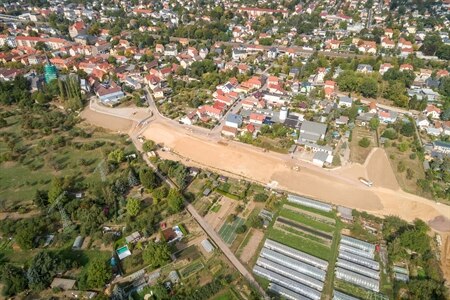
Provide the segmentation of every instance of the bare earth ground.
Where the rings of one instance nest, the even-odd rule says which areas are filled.
[[[131,120],[123,119],[125,118],[120,118],[96,112],[87,107],[81,114],[81,117],[91,124],[100,127],[121,133],[125,133],[129,131],[132,127],[133,123]]]
[[[196,165],[219,171],[226,172],[237,177],[241,176],[263,184],[267,184],[274,181],[278,183],[278,188],[312,197],[324,201],[366,211],[378,215],[397,215],[409,221],[419,218],[427,222],[441,215],[450,219],[450,207],[404,192],[399,188],[383,149],[377,149],[369,157],[366,165],[354,164],[332,171],[323,169],[298,161],[293,161],[287,156],[272,152],[264,153],[259,149],[231,141],[227,146],[196,136],[191,136],[186,130],[177,130],[166,124],[155,122],[150,125],[144,133],[146,137],[171,148],[175,155],[166,152],[162,152],[163,157],[180,160],[180,156],[189,159],[183,161],[189,165]],[[368,188],[358,181],[358,177],[366,177],[375,182],[374,187]],[[296,164],[301,166],[300,172],[294,171],[291,167]]]
[[[252,231],[248,234],[252,234],[246,246],[243,248],[242,253],[240,257],[241,259],[244,263],[248,263],[254,256],[255,252],[257,249],[260,243],[264,237],[264,233],[260,230],[252,229]]]
[[[211,211],[208,212],[205,217],[205,221],[209,224],[218,232],[220,228],[225,221],[228,215],[232,214],[233,213],[237,203],[236,201],[229,199],[225,197],[222,197],[217,203],[221,205],[221,206],[220,210],[216,213]]]

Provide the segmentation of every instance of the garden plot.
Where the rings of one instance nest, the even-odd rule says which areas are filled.
[[[245,220],[241,218],[237,217],[236,218],[232,223],[225,223],[220,229],[218,233],[222,239],[227,245],[231,245],[236,238],[237,234],[236,235],[236,230],[237,228],[245,223]]]

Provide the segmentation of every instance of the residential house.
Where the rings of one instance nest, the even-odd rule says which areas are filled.
[[[352,106],[353,102],[352,98],[351,98],[347,96],[342,96],[340,97],[339,98],[339,106],[343,107],[347,107],[348,108]]]
[[[365,73],[372,73],[373,71],[373,67],[371,65],[365,64],[359,64],[357,67],[356,71],[358,72]]]
[[[233,114],[229,114],[226,119],[225,121],[225,125],[229,127],[236,128],[242,127],[241,126],[243,121],[241,115]]]
[[[379,73],[382,75],[384,75],[384,73],[386,73],[389,69],[393,68],[392,64],[388,63],[384,63],[380,65]]]
[[[380,110],[378,113],[378,115],[380,122],[387,123],[394,123],[397,119],[398,114],[396,112],[387,110]]]
[[[119,86],[114,82],[110,83],[112,84],[104,84],[98,83],[94,85],[94,90],[95,94],[99,97],[100,101],[105,104],[112,104],[116,103],[122,99],[125,95],[122,91],[120,86]]]
[[[432,119],[438,119],[440,118],[441,110],[439,108],[432,104],[429,104],[425,109],[423,112],[426,116],[431,116]]]
[[[266,118],[266,116],[262,114],[256,113],[251,113],[249,117],[249,122],[253,124],[260,125],[262,125]]]
[[[320,140],[324,139],[327,127],[327,125],[326,124],[310,121],[303,121],[300,128],[300,135],[298,141],[299,144],[304,144],[309,142],[311,143],[315,143]]]
[[[224,136],[232,138],[236,137],[236,136],[238,132],[237,128],[225,125],[224,125],[221,132]]]

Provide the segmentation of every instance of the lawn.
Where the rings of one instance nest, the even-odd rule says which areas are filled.
[[[364,127],[355,127],[352,131],[352,139],[349,144],[350,144],[350,161],[362,164],[364,163],[372,148],[377,146],[376,136],[374,132]],[[369,147],[365,148],[358,145],[359,141],[365,137],[371,141]]]
[[[287,231],[295,235],[312,241],[318,243],[325,245],[326,245],[327,242],[328,241],[321,238],[315,236],[311,234],[309,234],[299,230],[297,230],[289,226],[282,224],[278,224],[279,228],[285,231]]]
[[[284,208],[280,211],[280,216],[300,223],[315,229],[329,233],[333,232],[334,228],[331,226],[327,224],[316,221],[304,215],[302,215],[291,210]]]
[[[210,210],[215,213],[217,213],[220,209],[220,208],[223,206],[219,204],[215,204]]]
[[[268,231],[268,238],[271,239],[298,250],[328,261],[330,257],[330,252],[331,252],[329,248],[323,245],[317,243],[313,241],[302,238],[293,234],[286,233],[280,230],[279,230],[273,228]]]

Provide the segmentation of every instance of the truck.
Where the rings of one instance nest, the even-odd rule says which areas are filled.
[[[366,186],[371,187],[372,187],[373,184],[374,183],[369,180],[362,177],[359,177],[359,181],[366,185]]]

